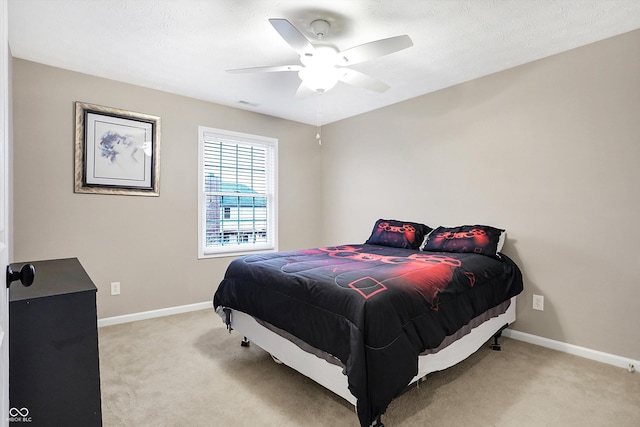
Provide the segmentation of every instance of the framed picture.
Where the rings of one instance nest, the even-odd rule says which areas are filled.
[[[160,117],[81,102],[75,102],[75,192],[126,195],[159,196]]]

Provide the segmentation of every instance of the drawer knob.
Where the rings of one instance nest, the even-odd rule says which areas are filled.
[[[8,289],[10,285],[13,281],[19,280],[26,287],[30,286],[33,283],[35,275],[35,267],[31,264],[26,264],[21,267],[20,271],[13,271],[10,265],[7,266],[6,275],[6,285]]]

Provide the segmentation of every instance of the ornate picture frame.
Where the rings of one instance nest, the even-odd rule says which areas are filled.
[[[121,195],[159,196],[160,134],[160,117],[77,101],[75,105],[75,193],[91,193]]]

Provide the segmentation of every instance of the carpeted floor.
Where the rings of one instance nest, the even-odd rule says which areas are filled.
[[[210,309],[195,312],[101,328],[99,334],[103,421],[105,427],[128,426],[358,426],[355,410],[350,404],[288,367],[274,363],[268,354],[255,345],[248,348],[240,346],[241,335],[227,333],[220,318]],[[510,339],[502,338],[503,352],[491,351],[486,345],[465,361],[447,370],[432,374],[421,386],[406,393],[392,402],[383,418],[386,427],[415,426],[616,426],[640,426],[640,374]]]

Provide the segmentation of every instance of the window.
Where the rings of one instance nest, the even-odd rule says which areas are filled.
[[[245,254],[253,252],[277,250],[277,205],[276,194],[277,172],[277,139],[270,138],[204,127],[199,127],[199,258]]]

